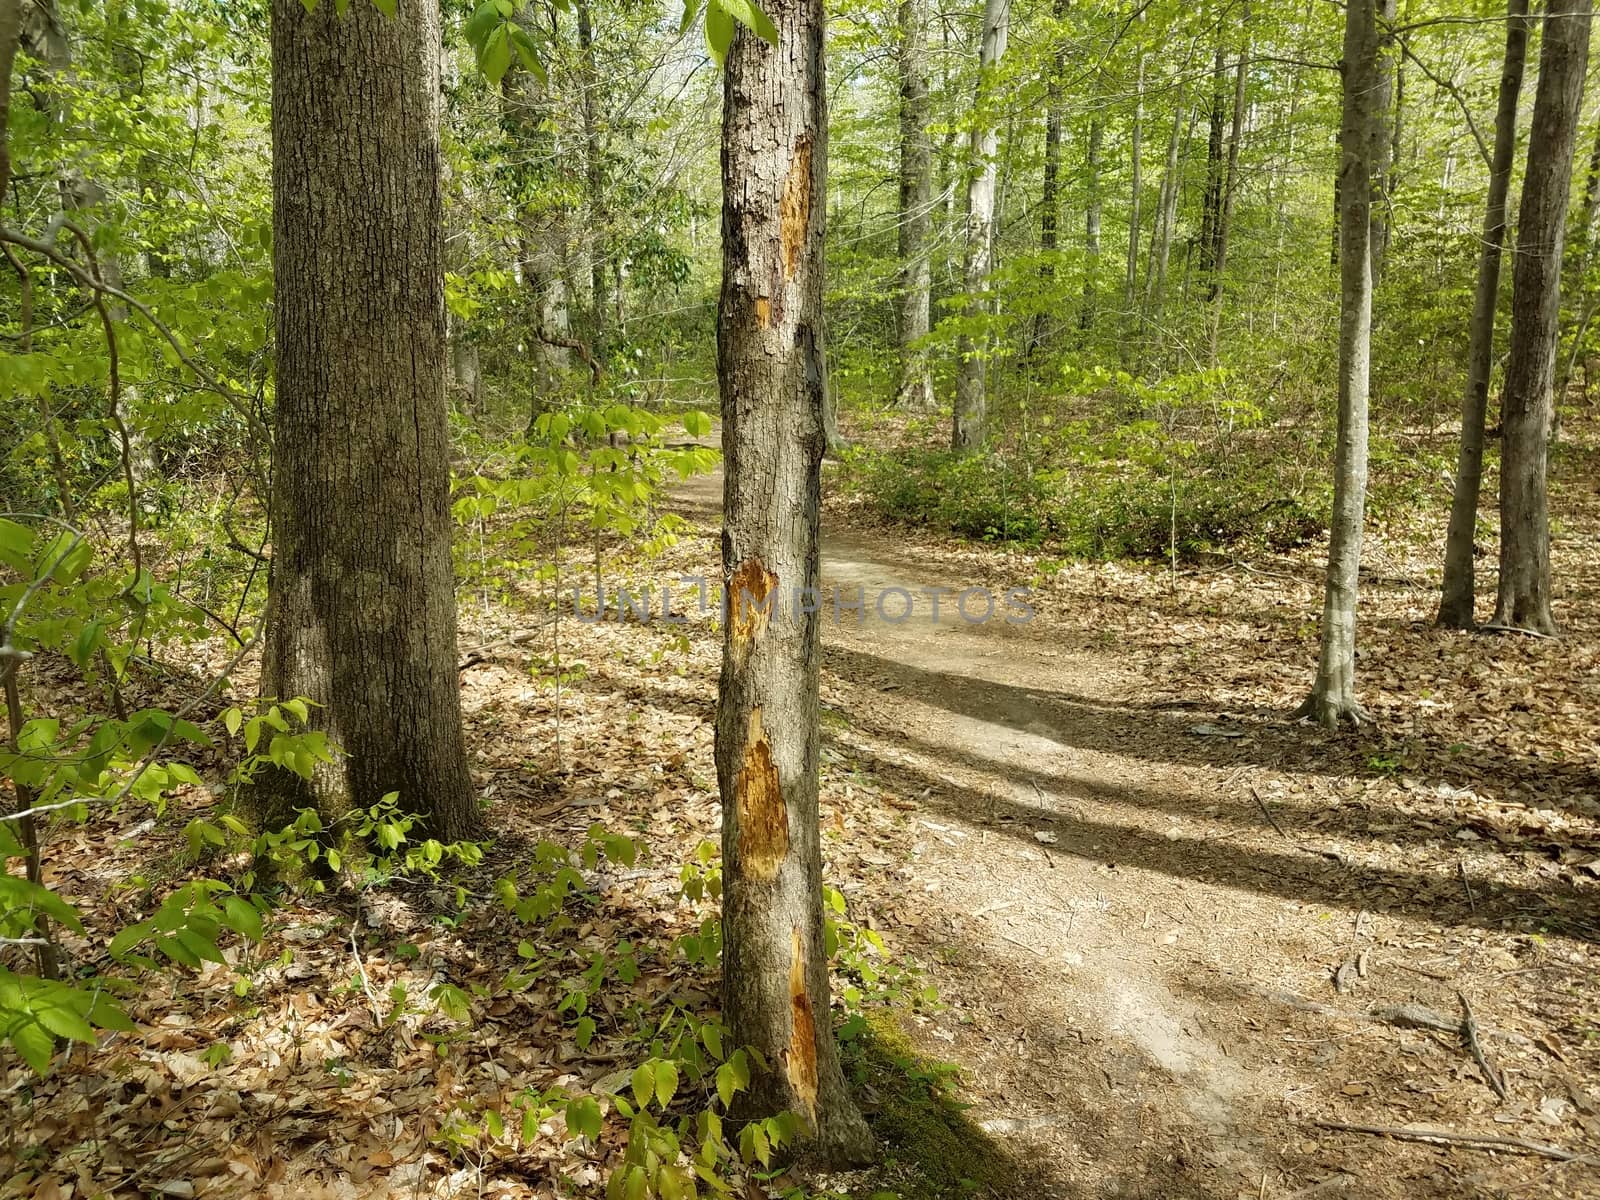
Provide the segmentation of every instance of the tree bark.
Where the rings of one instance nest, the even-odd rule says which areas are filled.
[[[1440,626],[1465,629],[1474,627],[1475,587],[1474,546],[1481,489],[1486,411],[1493,356],[1494,334],[1506,224],[1507,201],[1515,151],[1517,113],[1524,73],[1528,38],[1528,0],[1509,0],[1504,58],[1500,84],[1488,190],[1469,337],[1468,370],[1462,407],[1462,426],[1445,553],[1440,605],[1436,620]]]
[[[967,295],[964,327],[958,339],[958,368],[952,432],[952,448],[960,454],[978,450],[986,438],[986,407],[985,374],[989,338],[983,326],[988,307],[983,294],[992,261],[998,139],[997,125],[984,111],[993,75],[1006,47],[1011,0],[986,0],[982,25],[976,109],[981,114],[970,135],[964,282]]]
[[[1181,190],[1182,151],[1188,136],[1192,134],[1197,108],[1186,103],[1185,86],[1180,82],[1176,99],[1172,129],[1168,147],[1155,228],[1150,255],[1147,261],[1144,323],[1159,322],[1163,314],[1171,247],[1176,221],[1177,206]]]
[[[265,696],[314,699],[314,720],[345,753],[308,784],[283,774],[262,788],[263,819],[282,820],[293,807],[315,806],[331,817],[398,791],[401,808],[424,814],[431,834],[447,841],[474,833],[479,825],[463,740],[459,699],[445,399],[445,321],[438,105],[440,16],[436,0],[401,0],[392,19],[368,4],[352,4],[341,17],[330,2],[309,13],[300,0],[272,0],[272,114],[277,376],[272,568],[262,685]]]
[[[822,903],[818,791],[818,678],[820,630],[814,599],[819,582],[820,467],[825,442],[822,283],[827,135],[821,0],[770,0],[763,5],[780,33],[776,49],[738,26],[725,66],[722,144],[723,270],[717,329],[725,462],[723,580],[728,605],[716,722],[716,758],[723,816],[723,1014],[734,1044],[757,1048],[772,1068],[756,1075],[748,1098],[752,1115],[792,1110],[808,1120],[811,1154],[829,1164],[861,1163],[871,1158],[872,1137],[846,1089],[831,1028]]]
[[[931,264],[929,254],[932,193],[932,147],[928,130],[929,98],[925,48],[926,28],[926,0],[899,0],[900,172],[898,246],[901,268],[899,317],[897,328],[899,363],[897,402],[908,409],[920,411],[933,408],[934,398],[926,339],[931,325]]]
[[[1514,264],[1511,339],[1502,404],[1503,441],[1500,498],[1501,533],[1499,585],[1494,625],[1547,633],[1557,630],[1550,608],[1551,575],[1546,480],[1548,442],[1553,410],[1551,397],[1559,323],[1561,264],[1573,162],[1590,38],[1591,0],[1550,0],[1544,20],[1538,80],[1523,187]]]
[[[1374,144],[1378,128],[1376,116],[1377,37],[1375,0],[1348,0],[1344,36],[1340,182],[1341,213],[1338,423],[1333,505],[1318,670],[1311,694],[1296,712],[1332,730],[1345,721],[1357,722],[1368,717],[1356,698],[1355,673],[1357,592],[1367,474],[1369,369],[1373,279],[1370,246]]]

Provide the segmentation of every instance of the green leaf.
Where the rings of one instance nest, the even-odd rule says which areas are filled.
[[[35,1019],[50,1032],[60,1037],[93,1044],[96,1040],[96,1033],[88,1021],[78,1012],[66,1005],[41,1006],[33,1012]]]
[[[397,0],[372,0],[373,6],[381,12],[385,17],[393,19],[396,15],[397,7]]]
[[[669,1061],[661,1061],[656,1064],[654,1072],[655,1092],[662,1108],[668,1107],[679,1085],[679,1074],[675,1065]]]
[[[714,0],[719,4],[734,18],[749,28],[758,36],[771,45],[776,46],[778,42],[778,32],[772,21],[753,0]]]
[[[0,562],[20,573],[31,574],[31,565],[33,561],[33,532],[26,527],[8,519],[0,519]]]
[[[731,15],[719,0],[708,0],[705,16],[705,35],[707,48],[713,61],[720,67],[724,64],[727,50],[731,45],[734,33],[734,21]]]
[[[479,60],[479,68],[491,85],[498,85],[510,66],[512,50],[507,28],[504,24],[499,24],[490,32]]]
[[[9,1039],[20,1055],[36,1073],[42,1076],[47,1073],[54,1051],[54,1039],[48,1031],[32,1021],[24,1021],[11,1031]]]
[[[713,1022],[707,1021],[700,1026],[700,1038],[707,1051],[716,1059],[721,1060],[723,1056],[720,1028]]]
[[[645,1106],[655,1091],[655,1080],[654,1073],[649,1064],[642,1064],[633,1071],[631,1083],[632,1091],[636,1101],[641,1108]]]
[[[680,37],[687,33],[694,23],[701,10],[697,0],[686,0],[684,11],[679,30]]]
[[[596,1023],[592,1018],[585,1016],[577,1022],[574,1035],[574,1040],[580,1051],[586,1050],[591,1043],[596,1031]]]
[[[569,1131],[588,1138],[592,1141],[598,1140],[602,1123],[602,1115],[598,1101],[592,1097],[586,1096],[569,1102],[566,1109],[566,1121]]]
[[[260,941],[263,935],[263,924],[261,915],[255,907],[241,896],[229,896],[224,901],[224,910],[228,926],[252,941]]]
[[[481,54],[482,49],[490,33],[501,22],[501,15],[495,0],[486,0],[475,9],[466,23],[464,32],[470,45]]]

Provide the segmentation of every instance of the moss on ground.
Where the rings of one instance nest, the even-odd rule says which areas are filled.
[[[947,1200],[952,1197],[1017,1196],[1018,1173],[1015,1162],[1001,1145],[975,1125],[951,1091],[956,1068],[927,1059],[913,1046],[889,1011],[879,1010],[865,1019],[863,1028],[844,1046],[845,1066],[880,1145],[882,1158],[880,1186],[908,1200]]]

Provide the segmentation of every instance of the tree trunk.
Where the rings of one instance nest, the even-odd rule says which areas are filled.
[[[991,266],[997,171],[998,127],[987,117],[972,130],[969,147],[969,171],[964,282],[968,297],[965,313],[966,324],[958,339],[958,370],[952,434],[952,448],[960,453],[971,453],[981,447],[986,435],[985,369],[989,338],[982,326],[988,309],[983,294]],[[996,67],[1005,52],[1011,0],[985,0],[982,30],[976,108],[982,113]]]
[[[606,200],[604,192],[604,164],[597,113],[599,78],[596,62],[590,10],[586,0],[575,2],[579,47],[582,58],[582,106],[586,199],[588,210],[588,228],[586,232],[591,281],[590,344],[593,354],[602,361],[606,358],[607,325],[610,314]]]
[[[1099,171],[1103,127],[1099,117],[1093,117],[1090,122],[1086,152],[1085,258],[1082,306],[1080,312],[1080,329],[1086,331],[1093,327],[1098,299],[1098,274],[1100,254],[1101,206]]]
[[[1139,58],[1134,113],[1130,142],[1131,179],[1130,184],[1130,209],[1123,303],[1124,307],[1124,324],[1131,322],[1135,313],[1142,214],[1142,142],[1144,107],[1144,78],[1146,57],[1142,52]]]
[[[1595,137],[1589,158],[1584,191],[1578,217],[1570,230],[1563,269],[1565,276],[1563,295],[1567,298],[1572,316],[1572,338],[1570,352],[1560,359],[1558,366],[1559,373],[1553,392],[1556,407],[1552,437],[1559,428],[1560,410],[1570,386],[1572,371],[1583,344],[1588,317],[1592,316],[1593,305],[1589,298],[1588,278],[1593,256],[1595,223],[1600,216],[1600,121],[1596,121]]]
[[[1226,266],[1231,228],[1237,200],[1240,149],[1242,140],[1246,93],[1246,63],[1249,53],[1249,42],[1247,37],[1240,50],[1234,74],[1233,107],[1221,208],[1218,219],[1214,268],[1212,273],[1210,299],[1212,306],[1209,351],[1210,360],[1214,365],[1217,355],[1223,296],[1223,276]],[[1250,17],[1247,4],[1241,20],[1247,22]]]
[[[1507,201],[1516,144],[1516,123],[1528,41],[1528,0],[1509,0],[1505,47],[1496,118],[1495,135],[1469,339],[1467,379],[1463,398],[1461,435],[1445,554],[1438,625],[1462,629],[1473,628],[1475,593],[1474,545],[1481,488],[1486,409],[1493,357],[1494,333],[1506,223]]]
[[[1390,31],[1396,19],[1396,0],[1380,0],[1378,7],[1378,52],[1374,96],[1373,165],[1371,234],[1369,245],[1375,281],[1380,277],[1389,242],[1394,186],[1395,146],[1399,125],[1393,108],[1395,75],[1398,43]]]
[[[897,403],[911,410],[931,410],[934,399],[926,340],[931,324],[931,264],[929,256],[932,192],[932,147],[928,130],[929,98],[925,50],[926,24],[926,0],[900,0],[898,9],[899,31],[900,134],[899,251],[901,270],[898,334],[899,372]]]
[[[1058,50],[1053,57],[1046,84],[1045,123],[1040,214],[1040,255],[1039,272],[1042,296],[1046,297],[1046,307],[1050,304],[1051,284],[1055,277],[1060,209],[1059,188],[1063,110],[1061,87],[1065,66],[1065,54]],[[1027,348],[1030,356],[1043,346],[1048,336],[1049,317],[1047,311],[1041,309],[1034,318]],[[1052,35],[1059,39],[1062,35],[1059,25],[1066,15],[1066,0],[1056,0],[1053,10],[1057,24]]]
[[[791,1110],[808,1120],[812,1154],[829,1164],[860,1163],[871,1159],[872,1137],[846,1089],[832,1032],[822,904],[818,790],[818,674],[821,631],[813,603],[819,583],[820,465],[823,453],[822,253],[825,221],[827,136],[821,0],[769,0],[763,5],[780,33],[775,49],[739,26],[726,59],[721,160],[723,177],[723,273],[717,329],[725,459],[723,581],[728,603],[716,724],[716,757],[723,815],[723,1016],[735,1045],[756,1047],[772,1068],[752,1080],[751,1115]]]
[[[345,753],[310,784],[285,776],[263,788],[263,818],[280,821],[292,807],[316,806],[331,818],[397,790],[402,808],[424,813],[432,835],[449,841],[479,828],[463,740],[459,699],[445,398],[445,324],[438,119],[440,18],[436,0],[401,0],[392,19],[367,4],[353,4],[341,17],[329,2],[308,13],[301,0],[272,0],[273,170],[277,369],[272,572],[262,686],[264,696],[311,698],[315,721]]]
[[[1144,314],[1146,322],[1159,322],[1163,314],[1165,293],[1181,183],[1183,146],[1192,134],[1197,111],[1195,106],[1186,104],[1184,86],[1180,82],[1177,96],[1160,197],[1158,203],[1157,223],[1147,264]]]
[[[1348,0],[1345,23],[1339,193],[1342,204],[1340,262],[1341,288],[1338,381],[1338,424],[1333,506],[1318,671],[1310,696],[1297,712],[1330,729],[1366,718],[1355,691],[1356,609],[1367,472],[1369,368],[1373,277],[1369,239],[1372,202],[1372,167],[1377,126],[1376,109],[1377,41],[1375,0]]]
[[[1573,161],[1590,37],[1591,0],[1551,0],[1544,18],[1540,62],[1514,256],[1511,342],[1502,401],[1503,440],[1500,498],[1501,533],[1499,586],[1494,625],[1548,633],[1556,632],[1550,605],[1551,577],[1546,482],[1547,448],[1553,410],[1551,393],[1559,323],[1561,263]]]
[[[1209,127],[1206,180],[1202,203],[1202,218],[1199,239],[1199,269],[1207,284],[1208,300],[1214,275],[1220,226],[1224,184],[1223,133],[1227,102],[1225,62],[1225,53],[1219,32],[1219,43],[1215,50],[1212,94],[1208,113]]]

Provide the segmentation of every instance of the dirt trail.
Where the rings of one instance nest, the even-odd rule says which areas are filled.
[[[879,529],[824,529],[824,793],[837,801],[859,774],[890,793],[897,835],[874,849],[830,848],[854,918],[880,924],[929,966],[949,1008],[904,1020],[925,1053],[960,1064],[972,1119],[1027,1166],[1029,1195],[1187,1197],[1600,1195],[1594,1170],[1320,1131],[1316,1119],[1519,1132],[1577,1144],[1599,1132],[1562,1065],[1541,1058],[1515,1104],[1500,1108],[1454,1036],[1402,1030],[1364,1016],[1380,1004],[1421,1004],[1454,1017],[1457,986],[1491,999],[1497,1024],[1536,1009],[1536,978],[1488,914],[1437,901],[1458,884],[1409,867],[1399,840],[1350,846],[1313,830],[1346,781],[1301,753],[1303,735],[1268,716],[1253,721],[1160,701],[1149,695],[1144,648],[1118,635],[1113,602],[1101,627],[1047,603],[1026,623],[1006,603],[1008,558]],[[688,486],[684,504],[710,525],[720,499],[720,477]],[[956,595],[973,587],[996,596],[995,616],[979,623],[962,619]],[[1330,985],[1336,968],[1359,961],[1365,972],[1341,995]],[[865,615],[831,607],[865,592]],[[1507,888],[1503,912],[1524,899]]]

